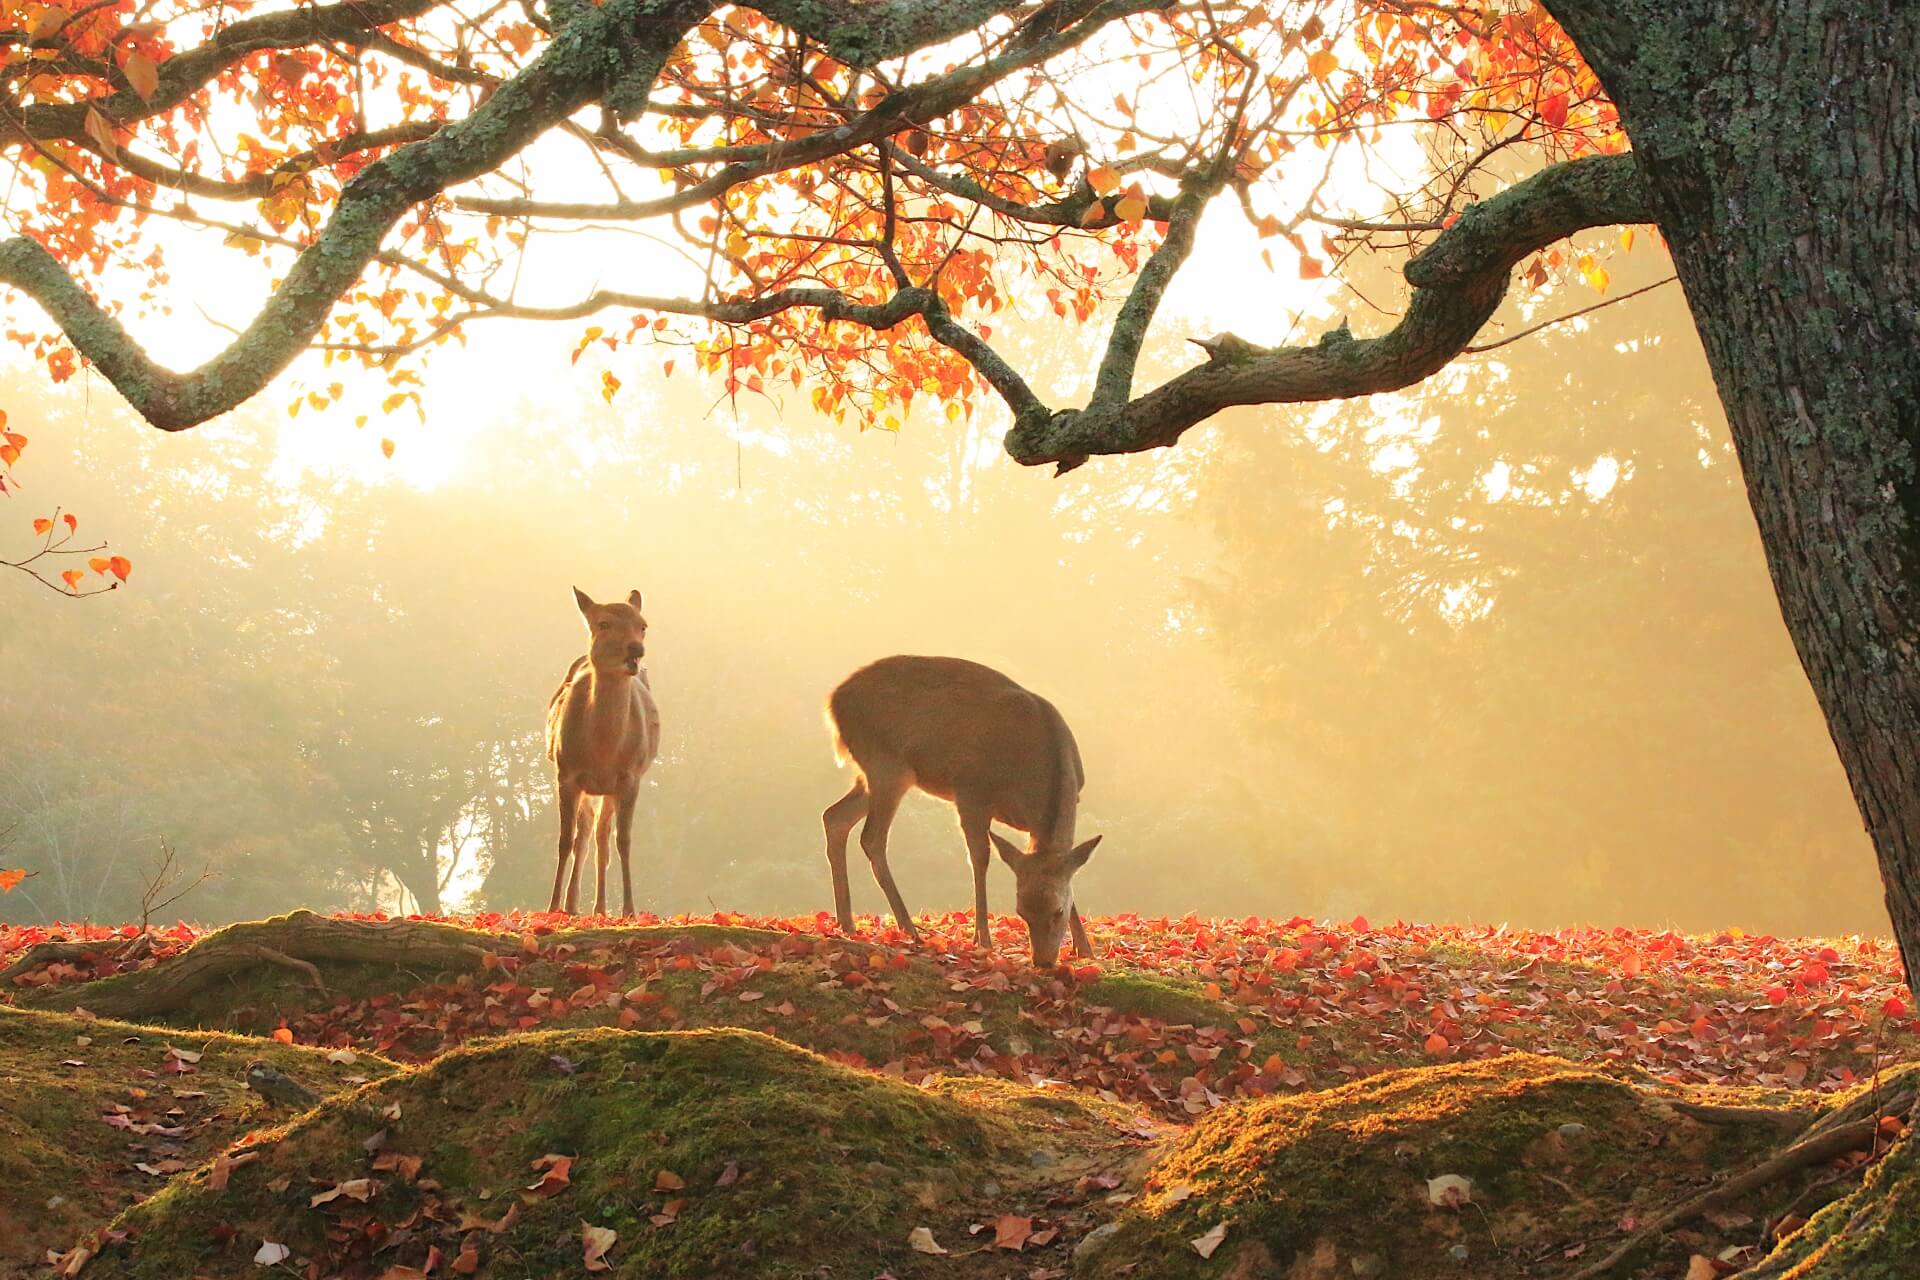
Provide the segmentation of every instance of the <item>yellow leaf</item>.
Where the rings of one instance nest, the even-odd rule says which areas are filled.
[[[1307,65],[1310,74],[1316,79],[1325,80],[1338,68],[1338,60],[1330,50],[1320,49],[1308,56]]]
[[[1142,196],[1135,193],[1128,193],[1117,201],[1114,208],[1115,216],[1124,221],[1137,222],[1144,218],[1148,211],[1148,201]]]
[[[94,573],[103,575],[108,571],[110,563],[106,558],[89,558],[88,566]]]
[[[381,449],[384,456],[389,459],[393,456],[395,449],[395,442],[390,438],[383,438],[381,442]]]
[[[1635,235],[1633,228],[1629,227],[1623,229],[1620,233],[1619,239],[1623,249],[1627,251],[1631,251],[1634,241]]]
[[[1121,180],[1119,173],[1111,167],[1101,166],[1088,170],[1087,181],[1096,194],[1103,196],[1110,194],[1118,188]]]
[[[157,66],[150,57],[138,50],[129,54],[122,69],[130,86],[144,99],[151,99],[158,89],[159,77]]]

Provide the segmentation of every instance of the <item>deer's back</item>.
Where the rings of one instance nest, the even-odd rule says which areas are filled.
[[[991,668],[964,659],[903,655],[881,659],[851,674],[829,697],[828,711],[842,746],[864,772],[892,766],[909,769],[920,788],[950,801],[963,792],[992,804],[1002,820],[1025,829],[1053,821],[1059,801],[1062,767],[1069,764],[1075,772],[1068,794],[1077,795],[1080,784],[1077,750],[1063,720],[1049,702]]]

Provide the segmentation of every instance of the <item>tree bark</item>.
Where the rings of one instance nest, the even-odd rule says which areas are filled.
[[[1722,398],[1786,624],[1823,711],[1879,859],[1893,926],[1911,981],[1920,976],[1920,600],[1920,161],[1920,4],[1888,0],[1544,0],[1585,54],[1623,114],[1646,192],[1673,255]]]

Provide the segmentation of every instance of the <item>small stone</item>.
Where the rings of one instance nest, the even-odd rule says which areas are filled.
[[[1455,1244],[1448,1249],[1449,1258],[1456,1262],[1465,1263],[1470,1258],[1470,1249],[1464,1244]]]
[[[1029,1162],[1032,1167],[1039,1168],[1050,1166],[1057,1163],[1056,1157],[1049,1152],[1042,1149],[1037,1149],[1030,1153]]]
[[[990,1198],[997,1197],[1000,1193],[1000,1185],[995,1181],[990,1179],[981,1183],[980,1194],[984,1197]]]
[[[1075,1245],[1072,1256],[1077,1265],[1100,1250],[1121,1229],[1117,1223],[1106,1223],[1092,1230]]]
[[[1589,1132],[1588,1126],[1578,1122],[1569,1122],[1559,1125],[1556,1131],[1561,1138],[1569,1140],[1578,1140],[1586,1138]]]
[[[1385,1260],[1378,1254],[1359,1254],[1350,1258],[1349,1265],[1353,1275],[1359,1280],[1376,1280],[1385,1273]]]

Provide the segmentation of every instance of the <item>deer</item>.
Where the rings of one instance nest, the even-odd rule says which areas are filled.
[[[597,840],[598,868],[594,913],[605,913],[610,844],[616,821],[622,881],[622,914],[634,915],[631,869],[631,835],[640,781],[657,756],[660,737],[659,713],[640,661],[645,653],[646,620],[641,612],[642,594],[634,589],[624,602],[598,604],[575,586],[572,591],[591,638],[589,653],[575,660],[548,705],[547,752],[555,767],[559,828],[556,872],[548,911],[561,911],[563,888],[567,915],[577,910],[580,873],[590,829]]]
[[[826,712],[839,764],[853,763],[857,773],[847,793],[823,811],[827,855],[839,927],[854,932],[846,860],[851,829],[864,818],[859,842],[899,927],[915,942],[920,938],[887,863],[888,831],[905,794],[915,788],[954,804],[973,871],[975,944],[991,948],[985,880],[994,849],[1015,874],[1017,912],[1027,925],[1035,966],[1056,964],[1064,932],[1070,928],[1077,956],[1094,955],[1072,895],[1071,880],[1091,856],[1101,836],[1073,843],[1077,809],[1086,774],[1074,737],[1054,704],[987,666],[959,658],[901,655],[880,659],[852,673],[831,692]],[[995,821],[1029,834],[1025,851],[989,827]]]

